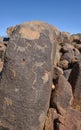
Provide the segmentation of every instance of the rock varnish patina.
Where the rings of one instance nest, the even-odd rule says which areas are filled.
[[[55,28],[46,23],[40,22],[31,22],[27,23],[24,23],[13,28],[10,33],[10,39],[6,50],[4,67],[1,79],[0,88],[0,127],[1,129],[10,130],[43,130],[45,120],[49,106],[51,91],[52,78],[52,74],[53,58],[54,58],[56,45],[55,44],[55,40],[57,36],[58,30]]]

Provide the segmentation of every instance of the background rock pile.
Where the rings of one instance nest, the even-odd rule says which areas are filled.
[[[31,130],[81,130],[81,34],[71,35],[66,32],[61,32],[57,29],[45,23],[39,22],[31,22],[29,23],[25,23],[21,25],[18,25],[15,27],[8,28],[7,33],[8,31],[9,38],[0,38],[0,69],[1,81],[0,98],[3,98],[3,100],[0,99],[0,103],[2,103],[0,106],[0,111],[2,112],[0,115],[1,119],[0,120],[0,130],[26,130],[24,129]],[[9,88],[14,86],[16,93],[19,95],[14,97],[13,93],[15,94],[13,89]],[[28,86],[32,87],[33,86],[33,91],[28,88]],[[3,91],[5,91],[4,97],[1,97]],[[27,46],[27,50],[28,49],[26,53],[23,51]],[[17,114],[18,111],[22,113],[20,113],[16,117],[15,113]],[[20,66],[22,56],[23,57],[22,64]],[[14,79],[11,73],[12,71],[14,75]],[[17,72],[19,77],[15,77]],[[21,93],[18,93],[18,89],[20,89]],[[4,99],[6,103],[8,107],[5,106]],[[37,121],[40,116],[40,122]],[[32,80],[37,75],[36,79]],[[19,110],[21,105],[22,110]],[[45,80],[43,83],[41,79]],[[24,92],[27,90],[29,93]],[[28,116],[29,120],[25,117]],[[17,50],[22,48],[23,50]],[[33,71],[31,70],[33,65]],[[9,70],[13,68],[13,71]],[[32,99],[26,99],[30,97]],[[24,103],[23,100],[27,100]],[[26,106],[29,110],[26,110]],[[15,109],[19,109],[17,112]],[[21,88],[18,87],[20,84]],[[16,97],[19,98],[21,99],[16,99]],[[6,54],[4,53],[6,49]],[[32,82],[34,83],[34,87],[32,83]],[[22,104],[20,103],[22,99]],[[5,107],[3,109],[2,105]],[[19,34],[21,31],[21,35]],[[25,71],[23,74],[23,70]],[[50,73],[51,71],[52,69],[52,73]],[[30,80],[29,82],[28,84],[28,80]],[[32,103],[32,105],[28,104]],[[28,78],[27,80],[26,75]],[[3,66],[4,63],[4,68]]]
[[[47,118],[45,126],[45,130],[80,130],[81,128],[81,58],[81,49],[80,51],[81,43],[81,34],[71,35],[68,33],[61,32],[59,41],[57,41],[57,48],[55,60],[54,64],[53,75],[53,83],[54,87],[52,87],[52,91],[50,103],[50,108],[48,112]],[[49,123],[47,122],[50,122],[50,125],[48,125]],[[52,124],[51,122],[52,119]]]

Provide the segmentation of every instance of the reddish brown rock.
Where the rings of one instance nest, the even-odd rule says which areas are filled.
[[[55,85],[55,89],[56,90],[52,91],[51,100],[51,107],[56,108],[57,108],[57,110],[61,113],[65,112],[67,108],[71,106],[73,98],[71,86],[67,80],[62,76],[59,76],[59,77],[56,82]]]
[[[45,126],[44,130],[81,130],[81,112],[78,111],[71,108],[67,109],[65,113],[63,113],[63,115],[58,114],[55,110],[55,109],[50,108],[48,112],[48,114],[46,119]]]
[[[56,110],[52,108],[50,108],[47,115],[45,123],[44,130],[56,130],[57,126],[58,128],[57,124],[57,120],[60,116],[61,115],[57,114]]]
[[[62,116],[61,115],[58,119],[58,130],[81,130],[81,112],[77,111],[73,109],[68,109],[66,113]]]
[[[52,109],[49,109],[46,119],[44,127],[44,130],[54,130],[54,126],[53,123],[54,117],[53,117],[55,113],[54,112]]]
[[[81,61],[79,62],[77,62],[74,66],[71,72],[69,79],[69,81],[72,87],[74,98],[73,104],[74,108],[76,108],[80,110],[81,112]]]

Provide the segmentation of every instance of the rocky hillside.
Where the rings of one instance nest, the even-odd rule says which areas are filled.
[[[0,130],[81,130],[81,34],[70,35],[70,33],[64,32],[59,31],[57,28],[50,25],[46,23],[40,22],[28,22],[23,24],[8,28],[7,31],[9,38],[5,38],[1,37],[0,40]]]

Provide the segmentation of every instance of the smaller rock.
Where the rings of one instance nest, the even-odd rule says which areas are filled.
[[[53,71],[53,79],[57,79],[60,75],[63,75],[63,71],[62,68],[57,67],[59,66],[54,66]]]
[[[65,70],[66,69],[68,69],[69,62],[66,60],[61,60],[58,64],[59,67]]]
[[[67,109],[67,111],[63,116],[59,116],[58,121],[58,130],[81,130],[81,112],[75,110],[70,108],[71,109]]]
[[[53,92],[52,90],[51,101],[51,107],[55,108],[55,106],[60,113],[61,113],[65,112],[67,108],[71,106],[73,99],[72,91],[71,86],[68,81],[64,78],[65,77],[61,75],[61,77],[60,75],[56,82],[55,86],[55,90]]]
[[[81,40],[80,35],[76,34],[75,34],[71,36],[71,40],[72,42],[76,42],[76,44],[80,44],[81,42]]]
[[[75,44],[75,46],[80,52],[81,54],[81,44]]]
[[[51,108],[48,110],[48,112],[45,123],[44,128],[44,130],[54,130],[54,118],[57,118],[58,116],[58,115],[55,109]]]
[[[74,48],[74,46],[69,43],[67,43],[63,45],[61,49],[62,53],[70,52],[69,51],[69,49],[73,50]]]
[[[45,123],[44,128],[44,130],[57,130],[57,129],[59,126],[58,127],[59,123],[59,119],[61,116],[61,115],[57,113],[56,109],[52,108],[49,108],[48,112]]]
[[[61,34],[63,38],[63,43],[70,43],[71,41],[71,36],[69,32],[61,32]]]
[[[7,33],[9,37],[11,36],[16,29],[17,28],[17,24],[14,28],[14,26],[12,26],[8,28],[7,29]]]
[[[55,57],[54,61],[54,65],[57,65],[60,60],[60,59],[62,55],[61,51],[60,53],[61,47],[61,46],[57,44]]]
[[[80,54],[75,57],[75,61],[81,61],[81,54]]]
[[[1,60],[0,58],[0,74],[3,68],[3,64],[4,64]]]
[[[74,57],[74,51],[71,49],[69,49],[68,52],[64,53],[61,58],[61,60],[66,60],[70,63],[73,61]]]
[[[76,48],[73,49],[74,53],[74,56],[78,56],[80,53],[80,51]]]
[[[2,43],[0,43],[0,55],[1,61],[4,61],[4,55],[6,48],[6,46]]]
[[[69,81],[72,87],[74,99],[73,102],[73,106],[72,104],[73,108],[77,109],[81,111],[81,61],[78,62],[74,65],[70,75],[69,77]]]
[[[64,77],[68,80],[72,69],[66,69],[68,70],[64,70]]]
[[[6,48],[6,45],[5,47],[4,42],[0,42],[0,74],[3,68],[4,60],[4,56]]]
[[[51,108],[50,108],[48,112],[45,124],[44,130],[81,130],[81,112],[78,111],[71,108],[67,109],[66,111],[67,112],[62,115],[58,114],[55,109]]]
[[[59,35],[57,38],[57,42],[60,46],[61,43],[63,43],[63,37],[61,33],[61,31]]]

